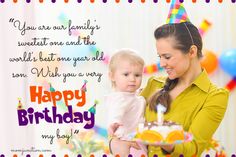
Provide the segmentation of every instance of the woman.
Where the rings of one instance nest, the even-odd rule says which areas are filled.
[[[145,114],[146,121],[156,121],[156,105],[160,103],[167,107],[167,111],[164,116],[164,120],[173,121],[183,125],[184,130],[192,133],[194,138],[193,141],[181,144],[165,146],[148,146],[148,156],[153,157],[154,153],[160,157],[169,154],[176,157],[182,154],[187,157],[196,156],[200,156],[208,144],[223,118],[226,110],[228,98],[228,91],[222,88],[219,88],[210,82],[210,81],[205,70],[201,68],[200,59],[202,56],[202,40],[197,28],[189,22],[182,22],[184,23],[171,24],[167,24],[160,27],[155,30],[156,46],[158,55],[160,58],[160,64],[166,71],[168,75],[168,78],[154,77],[150,78],[147,85],[144,89],[141,94],[149,102],[146,107]],[[110,140],[110,146],[114,154],[119,152],[119,145],[124,144],[138,149],[138,146],[133,142],[121,141],[115,138]],[[118,125],[110,127],[111,135]]]

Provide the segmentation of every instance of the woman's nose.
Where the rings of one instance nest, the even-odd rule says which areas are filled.
[[[160,59],[160,66],[164,68],[166,65],[166,61],[163,60],[165,59]]]

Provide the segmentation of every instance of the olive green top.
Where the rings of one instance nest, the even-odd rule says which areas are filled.
[[[224,116],[227,107],[229,92],[223,88],[219,88],[210,82],[210,81],[205,70],[203,70],[201,74],[194,80],[192,84],[176,97],[172,102],[170,106],[169,112],[164,115],[165,120],[173,121],[183,125],[184,130],[193,134],[193,141],[180,144],[176,144],[173,152],[171,156],[177,157],[181,154],[187,157],[190,157],[194,155],[200,156],[201,154],[208,145],[214,133],[218,127]],[[167,78],[155,77],[151,77],[148,81],[147,85],[142,91],[141,95],[144,96],[147,102],[151,95],[156,91],[164,86],[165,80]],[[148,156],[151,157],[156,154],[160,157],[165,156],[161,151],[160,147],[148,146]],[[150,110],[148,104],[145,111],[145,117],[148,122],[152,121],[156,121],[157,117],[156,113]]]

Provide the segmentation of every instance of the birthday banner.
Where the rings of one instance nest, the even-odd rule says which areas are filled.
[[[228,106],[225,116],[212,141],[212,147],[204,151],[203,156],[236,156],[236,150],[236,113],[236,43],[236,18],[236,5],[235,0],[201,1],[194,0],[190,1],[179,0],[180,4],[176,5],[169,0],[164,1],[152,0],[147,1],[143,0],[66,0],[62,1],[50,0],[0,0],[0,17],[1,21],[0,30],[0,71],[1,75],[0,80],[1,85],[0,102],[0,157],[58,157],[80,157],[114,156],[109,152],[108,131],[108,108],[103,97],[112,92],[112,83],[109,78],[108,64],[111,57],[118,49],[127,48],[134,49],[145,60],[144,73],[141,88],[144,88],[150,76],[167,76],[160,65],[155,46],[154,29],[166,23],[182,22],[180,20],[190,21],[198,28],[203,40],[203,50],[204,56],[200,64],[206,69],[212,82],[219,86],[227,88],[230,92],[230,97]]]

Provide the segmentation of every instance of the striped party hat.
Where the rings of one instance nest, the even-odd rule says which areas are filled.
[[[168,16],[166,23],[177,23],[186,22],[190,22],[189,18],[188,17],[185,9],[182,2],[181,4],[179,1],[180,0],[172,0]]]

